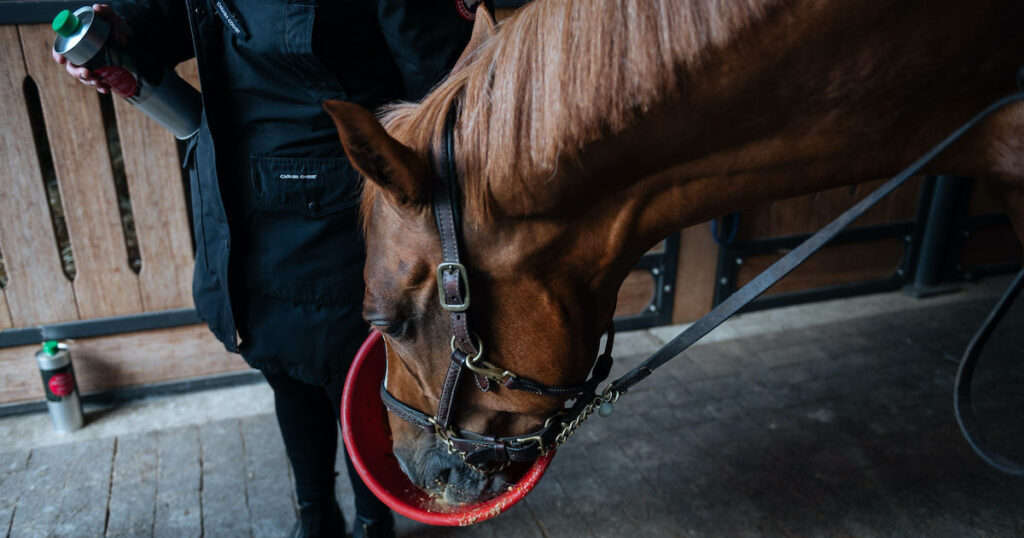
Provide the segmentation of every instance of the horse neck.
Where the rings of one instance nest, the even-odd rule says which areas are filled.
[[[588,143],[580,154],[563,160],[550,192],[549,213],[582,216],[568,225],[579,230],[609,230],[603,245],[590,248],[600,260],[614,259],[606,268],[611,290],[648,248],[682,227],[768,201],[890,176],[1010,87],[1015,66],[1009,51],[1018,50],[1024,39],[999,17],[1024,18],[1024,9],[992,6],[943,5],[947,15],[938,22],[928,14],[935,7],[897,3],[869,7],[833,4],[831,9],[804,10],[806,17],[782,16],[729,48],[708,55],[708,60],[682,77],[686,87],[639,115],[627,129]],[[942,172],[958,172],[959,161],[946,160]],[[837,35],[846,40],[836,47]]]

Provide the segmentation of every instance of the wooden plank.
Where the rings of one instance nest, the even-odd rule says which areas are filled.
[[[69,449],[67,445],[56,445],[32,450],[24,478],[23,486],[14,515],[9,535],[10,538],[32,538],[51,535],[54,529],[61,510],[62,493],[68,476],[69,456]]]
[[[106,537],[127,536],[145,536],[152,532],[154,520],[156,489],[156,471],[158,463],[158,444],[159,436],[156,431],[140,435],[122,436],[118,438],[110,492],[109,515],[106,531]]]
[[[1006,210],[1005,204],[1000,201],[999,194],[993,187],[992,183],[987,181],[975,181],[972,189],[968,207],[968,214],[974,216],[995,213],[1004,213]]]
[[[711,235],[710,222],[697,225],[681,230],[678,269],[676,279],[672,323],[681,323],[697,319],[709,310],[712,305],[717,266],[718,248]]]
[[[765,295],[816,288],[831,285],[890,277],[898,267],[903,255],[905,244],[901,238],[894,238],[858,243],[845,244],[825,247],[768,290]],[[737,286],[742,286],[781,257],[785,253],[775,253],[764,255],[752,256],[746,259],[737,272]]]
[[[4,291],[0,288],[0,330],[6,329],[12,327],[11,319]]]
[[[64,446],[69,461],[65,486],[62,492],[61,509],[53,535],[60,537],[102,536],[105,529],[109,496],[111,471],[114,456],[115,438],[80,441]]]
[[[246,480],[245,457],[239,420],[225,420],[202,425],[199,430],[202,470],[202,489],[201,496],[204,534],[227,536],[251,536],[250,514],[246,501]]]
[[[129,266],[110,161],[97,93],[90,87],[80,84],[54,63],[50,55],[54,34],[48,25],[19,26],[28,72],[38,86],[70,238],[75,258],[76,276],[73,285],[79,313],[84,319],[142,312],[138,278]]]
[[[760,230],[758,235],[752,237],[771,237],[811,232],[813,225],[815,204],[818,194],[815,193],[778,201],[771,205],[771,218],[769,228]]]
[[[190,232],[181,170],[174,135],[121,99],[114,99],[120,143],[142,263],[139,278],[143,308],[149,311],[188,307],[192,306],[191,285],[193,262],[192,241]]]
[[[152,383],[244,370],[249,368],[240,357],[225,350],[203,324],[181,327],[75,340],[69,343],[80,388],[85,393],[103,389]],[[41,399],[43,394],[38,371],[32,358],[38,346],[32,345],[0,349],[0,403]]]
[[[616,307],[614,315],[617,317],[642,313],[652,301],[655,291],[655,281],[653,275],[645,270],[632,270],[621,286],[618,292]]]
[[[183,79],[197,89],[201,91],[201,86],[199,80],[197,63],[195,59],[191,59],[178,65],[175,70]]]
[[[1022,252],[1021,245],[1012,227],[1007,225],[990,228],[975,230],[965,240],[961,254],[960,264],[968,271],[989,265],[1019,262],[1022,258]]]
[[[0,535],[6,536],[10,530],[13,517],[23,485],[28,462],[29,450],[21,450],[12,452],[0,453]]]
[[[0,136],[0,161],[6,169],[16,171],[3,181],[3,194],[0,198],[0,250],[3,254],[9,281],[3,293],[11,316],[0,314],[0,327],[23,326],[77,319],[78,315],[72,286],[63,273],[24,96],[25,65],[16,26],[0,26],[0,117],[4,118]]]
[[[202,487],[199,449],[198,428],[194,426],[161,431],[159,435],[158,450],[157,486],[155,519],[152,534],[157,537],[182,538],[202,535],[202,511],[200,493]]]
[[[289,471],[289,465],[280,431],[274,418],[267,415],[241,418],[241,428],[245,449],[245,469],[247,501],[253,538],[275,538],[287,534],[295,518],[295,513],[293,497],[294,488],[288,487],[292,483]]]
[[[855,199],[855,195],[858,191],[859,186],[846,186],[819,192],[815,200],[814,214],[810,223],[810,228],[803,233],[811,233],[823,227],[856,203]]]
[[[33,356],[40,346],[34,345],[0,348],[0,403],[7,403],[26,400],[40,400],[45,397],[38,369],[34,363]]]

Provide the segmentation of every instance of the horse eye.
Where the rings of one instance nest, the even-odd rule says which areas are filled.
[[[400,337],[405,333],[408,324],[403,320],[377,319],[366,320],[375,328],[386,335],[393,337]]]

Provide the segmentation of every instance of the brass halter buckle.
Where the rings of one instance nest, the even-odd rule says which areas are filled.
[[[470,291],[466,267],[459,263],[454,263],[446,262],[438,265],[436,273],[440,304],[444,310],[456,312],[462,312],[468,310],[470,303]],[[462,287],[464,291],[464,298],[462,303],[453,304],[448,302],[444,288],[444,271],[455,271],[459,278]]]

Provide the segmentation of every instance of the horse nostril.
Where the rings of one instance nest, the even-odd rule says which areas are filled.
[[[451,472],[451,468],[444,468],[439,471],[436,479],[438,487],[442,487],[448,484],[450,480]]]

